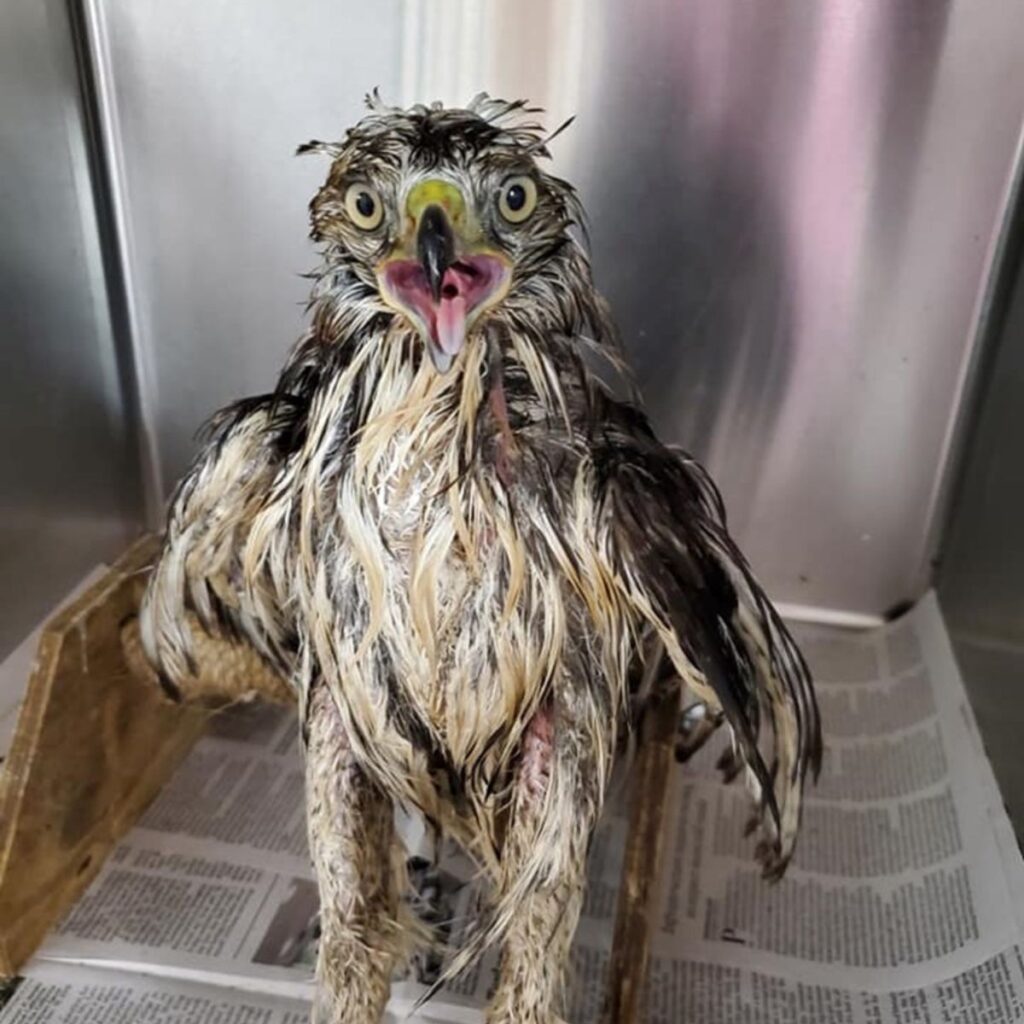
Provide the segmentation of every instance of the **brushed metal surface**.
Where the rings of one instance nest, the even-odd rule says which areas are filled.
[[[963,677],[984,747],[996,778],[1003,801],[1012,822],[1019,844],[1024,848],[1024,759],[1020,757],[1021,737],[1024,732],[1024,702],[1021,698],[1021,680],[1024,675],[1024,645],[1005,646],[974,642],[963,634],[951,633],[956,659]]]
[[[305,284],[296,275],[316,262],[304,237],[305,205],[325,168],[314,159],[292,160],[293,146],[309,137],[335,136],[357,115],[360,94],[377,84],[387,99],[464,101],[477,90],[528,96],[549,109],[551,125],[576,112],[577,124],[554,144],[558,169],[579,183],[588,208],[597,279],[612,300],[641,385],[663,433],[706,459],[724,488],[735,531],[775,596],[799,605],[873,615],[918,592],[928,578],[938,503],[975,334],[976,308],[1000,222],[1024,105],[1024,5],[999,1],[847,0],[656,0],[640,5],[601,0],[502,4],[452,0],[364,3],[329,1],[174,4],[98,0],[103,6],[133,258],[150,408],[166,486],[183,468],[198,421],[231,396],[266,388],[300,326]]]
[[[993,316],[992,350],[984,368],[976,420],[968,438],[938,572],[938,588],[942,605],[959,657],[963,646],[989,651],[999,669],[994,675],[1008,685],[1014,677],[1008,668],[1015,654],[1019,669],[1024,669],[1024,343],[1024,189],[1015,214],[1003,299]],[[969,686],[980,680],[970,667],[984,662],[983,652],[963,666]],[[1010,728],[1018,749],[1020,733]],[[1019,689],[1021,672],[1016,677]]]
[[[300,277],[318,262],[307,236],[307,204],[326,173],[318,159],[294,157],[297,145],[313,137],[336,137],[361,114],[363,95],[377,84],[385,95],[398,92],[400,7],[392,0],[369,5],[318,0],[285,5],[274,0],[220,0],[182,5],[150,0],[97,3],[107,65],[110,118],[122,174],[120,199],[129,231],[142,386],[165,489],[169,489],[191,455],[195,431],[215,408],[242,394],[269,390],[290,346],[300,334],[309,282]]]
[[[8,651],[90,567],[115,555],[139,522],[138,481],[125,432],[124,406],[108,314],[73,46],[63,3],[0,4],[0,358],[0,618],[0,658]]]
[[[993,316],[992,351],[987,351],[976,420],[966,439],[964,457],[938,568],[938,593],[949,632],[982,737],[1019,841],[1024,843],[1024,760],[1021,756],[1021,738],[1024,733],[1024,467],[1021,442],[1024,435],[1024,206],[1018,196],[1007,263],[1004,296],[997,296]]]

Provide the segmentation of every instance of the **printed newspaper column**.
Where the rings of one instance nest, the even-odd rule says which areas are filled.
[[[1008,1015],[976,1018],[980,1021],[1012,1020],[1024,986],[1016,946],[1019,936],[1000,850],[990,822],[990,789],[986,791],[958,697],[963,692],[933,597],[897,625],[868,634],[838,634],[833,630],[801,629],[801,639],[815,670],[828,748],[819,785],[809,790],[800,842],[787,876],[775,886],[762,881],[751,857],[753,839],[745,837],[749,807],[739,787],[724,788],[714,776],[715,749],[678,774],[660,902],[649,1010],[652,1023],[698,1020],[779,1022],[971,1021],[950,1008],[982,984]]]

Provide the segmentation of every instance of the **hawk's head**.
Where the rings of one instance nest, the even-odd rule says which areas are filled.
[[[586,263],[568,232],[581,213],[570,185],[538,169],[537,159],[548,155],[541,126],[529,119],[533,111],[522,102],[499,101],[481,95],[465,109],[417,106],[407,110],[384,107],[373,97],[370,114],[353,127],[339,144],[312,142],[299,151],[323,151],[334,158],[327,180],[311,204],[313,238],[326,244],[327,271],[345,284],[350,300],[405,317],[423,339],[436,369],[446,373],[478,326],[490,317],[506,317],[512,325],[527,319],[539,328],[538,317],[550,330],[572,330],[566,321],[581,318],[573,291],[590,289]]]

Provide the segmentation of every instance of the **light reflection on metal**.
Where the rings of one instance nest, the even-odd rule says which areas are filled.
[[[104,4],[125,172],[125,202],[136,242],[133,271],[156,379],[152,418],[168,482],[182,468],[200,418],[237,393],[265,389],[301,326],[298,306],[306,286],[295,275],[315,262],[303,238],[304,206],[325,168],[287,156],[301,140],[339,134],[358,114],[358,98],[376,84],[386,99],[464,101],[477,90],[526,96],[549,108],[550,124],[577,113],[576,125],[554,143],[557,169],[579,183],[589,211],[597,278],[613,303],[646,398],[663,433],[706,459],[725,490],[736,533],[775,595],[796,604],[871,615],[918,591],[928,577],[934,518],[974,339],[976,300],[986,280],[991,242],[1002,223],[1024,98],[1024,4],[841,0],[591,2],[482,4],[470,0],[273,3],[191,5],[188,15],[153,0]]]

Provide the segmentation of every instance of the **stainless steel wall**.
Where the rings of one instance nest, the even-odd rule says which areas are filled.
[[[93,565],[116,554],[139,523],[138,474],[125,431],[125,410],[108,310],[74,50],[64,4],[47,2],[0,4],[0,377],[0,657]]]
[[[1024,842],[1024,761],[1020,754],[1024,723],[1024,463],[1021,450],[1024,437],[1024,196],[1020,194],[1007,241],[1007,255],[987,318],[992,332],[983,370],[976,421],[965,434],[965,455],[938,570],[938,593],[983,739],[1020,840]]]
[[[479,89],[528,96],[549,108],[551,123],[576,112],[577,125],[555,143],[558,168],[579,182],[589,209],[597,277],[614,304],[644,390],[664,434],[706,458],[724,487],[736,532],[775,595],[792,603],[876,615],[925,585],[951,442],[974,349],[976,310],[999,226],[1024,111],[1024,5],[995,0],[949,3],[938,0],[708,0],[463,2],[213,1],[185,5],[146,0],[91,0],[93,33],[120,163],[140,352],[143,407],[158,443],[158,475],[164,487],[182,470],[198,421],[234,394],[266,388],[301,324],[302,272],[316,262],[305,235],[305,204],[326,168],[290,153],[305,138],[337,135],[357,114],[360,94],[376,84],[387,99],[462,102]]]
[[[1012,266],[1006,267],[1005,293],[997,297],[991,319],[992,343],[983,374],[976,417],[965,439],[966,450],[938,572],[940,597],[952,632],[959,640],[981,646],[1015,648],[1024,662],[1024,201],[1024,191],[1019,197],[1010,242]]]

